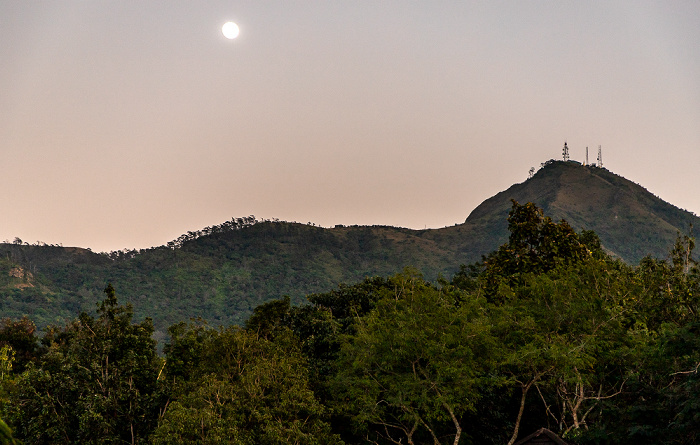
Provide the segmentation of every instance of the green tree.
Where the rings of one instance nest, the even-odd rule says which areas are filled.
[[[157,378],[161,362],[156,353],[155,342],[152,338],[153,328],[150,319],[138,324],[133,323],[131,306],[119,306],[113,287],[109,284],[105,290],[106,298],[99,306],[97,319],[83,312],[76,320],[64,328],[51,330],[44,339],[48,349],[36,366],[32,365],[17,378],[10,418],[18,436],[24,439],[26,443],[142,443],[155,425],[157,417]]]
[[[357,320],[371,312],[377,301],[393,289],[393,284],[387,279],[380,277],[371,277],[353,285],[340,284],[337,288],[325,293],[311,294],[307,298],[311,304],[292,308],[289,319],[289,326],[301,342],[303,353],[308,357],[311,376],[315,392],[325,399],[331,398],[325,383],[335,373],[335,363],[340,352],[342,335],[354,333]]]
[[[484,382],[491,355],[491,341],[488,324],[480,308],[483,301],[466,298],[458,291],[442,291],[424,281],[421,276],[409,270],[390,279],[391,291],[385,292],[372,311],[356,321],[356,332],[345,337],[338,364],[338,372],[333,381],[339,408],[345,409],[359,427],[370,437],[393,443],[459,443],[463,433],[461,418],[464,413],[473,409],[480,396],[479,388]]]
[[[559,267],[574,264],[592,256],[594,251],[598,252],[600,248],[599,239],[591,232],[586,232],[580,237],[564,219],[558,223],[553,222],[550,217],[545,217],[540,209],[532,203],[520,204],[512,199],[513,205],[508,217],[509,241],[497,250],[485,257],[484,262],[487,294],[491,296],[496,293],[501,283],[515,284],[523,274],[534,273],[544,273]]]
[[[605,438],[616,437],[621,442],[633,442],[640,445],[653,444],[688,444],[697,443],[700,433],[697,427],[697,401],[700,396],[700,385],[697,377],[700,360],[700,321],[698,317],[700,291],[697,266],[692,255],[694,244],[692,237],[679,236],[666,261],[645,257],[635,271],[623,305],[622,324],[640,340],[634,349],[636,358],[627,361],[627,369],[631,376],[621,399],[604,403],[608,416],[599,420],[590,433],[580,438],[588,443],[599,443]]]
[[[179,324],[170,329],[171,340],[165,349],[167,363],[165,377],[173,387],[172,400],[167,406],[151,439],[156,444],[182,444],[186,443],[209,444],[227,443],[234,444],[335,444],[343,442],[330,432],[330,427],[325,420],[327,413],[308,386],[307,363],[300,351],[298,343],[289,330],[277,330],[274,341],[259,336],[257,332],[243,330],[237,327],[215,330],[199,323],[190,325]]]
[[[0,445],[20,445],[19,441],[13,438],[12,432],[8,425],[0,418]]]
[[[520,393],[519,407],[510,443],[516,442],[528,401],[544,408],[537,416],[540,423],[550,423],[552,428],[571,438],[578,435],[592,423],[600,420],[600,408],[604,401],[619,397],[633,371],[632,365],[638,356],[638,348],[644,344],[644,338],[639,338],[637,331],[626,329],[624,299],[629,289],[624,271],[621,275],[608,263],[592,259],[577,265],[556,269],[544,274],[531,274],[523,277],[520,284],[512,288],[501,287],[498,301],[504,302],[491,308],[491,318],[494,324],[494,333],[505,353],[498,369]]]
[[[474,266],[469,271],[463,267],[453,280],[453,285],[479,293],[483,292],[494,305],[488,308],[494,334],[502,354],[499,358],[498,372],[515,391],[516,407],[510,444],[517,440],[533,389],[545,410],[537,416],[541,422],[552,422],[561,433],[574,435],[587,426],[594,409],[604,400],[619,395],[626,380],[623,363],[633,341],[622,322],[627,311],[625,295],[629,296],[629,269],[603,254],[598,237],[592,232],[583,232],[579,236],[564,220],[556,224],[532,203],[521,205],[514,201],[508,220],[510,235],[508,242],[484,259],[483,273],[477,275]]]
[[[36,333],[36,327],[32,321],[26,317],[17,320],[13,320],[9,318],[4,318],[0,320],[0,346],[9,346],[14,352],[14,366],[15,372],[20,373],[24,371],[29,363],[36,360],[39,354],[39,342]]]
[[[290,299],[287,295],[286,297],[261,304],[254,309],[252,314],[245,324],[246,329],[250,331],[257,332],[261,337],[272,338],[273,334],[280,329],[289,326],[289,319],[291,311],[291,303]]]
[[[15,352],[13,348],[9,345],[5,345],[0,348],[0,383],[10,378],[10,375],[12,371],[15,360]]]

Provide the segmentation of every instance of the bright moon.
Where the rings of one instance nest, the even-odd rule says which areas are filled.
[[[239,27],[233,22],[226,22],[222,27],[222,32],[225,37],[229,39],[235,39],[239,34]]]

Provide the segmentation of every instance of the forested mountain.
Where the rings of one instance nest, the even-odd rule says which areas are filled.
[[[108,255],[95,253],[82,249],[69,249],[53,246],[33,246],[6,244],[0,246],[0,272],[3,297],[0,308],[2,315],[16,317],[28,314],[42,326],[48,323],[62,323],[80,310],[93,310],[107,281],[118,288],[125,301],[134,304],[136,318],[153,316],[157,332],[173,323],[201,316],[214,324],[241,324],[259,303],[288,294],[296,304],[303,301],[305,294],[324,291],[339,284],[359,281],[368,276],[387,276],[407,265],[414,265],[435,279],[440,273],[450,277],[462,262],[453,251],[415,231],[390,227],[342,227],[327,229],[299,223],[259,221],[248,218],[188,235],[169,245],[136,252],[114,252]]]
[[[28,315],[41,327],[51,324],[63,324],[81,310],[92,311],[108,282],[118,289],[123,301],[133,304],[136,318],[153,317],[157,338],[162,338],[168,325],[194,317],[202,317],[216,325],[241,324],[259,303],[287,295],[296,303],[304,301],[305,295],[325,291],[342,283],[355,283],[369,276],[388,276],[410,265],[420,270],[428,280],[452,276],[461,265],[476,262],[503,243],[508,237],[506,218],[513,199],[536,204],[555,220],[566,219],[576,230],[587,229],[598,233],[607,252],[635,265],[646,254],[659,258],[665,258],[679,231],[686,234],[690,223],[700,227],[695,216],[666,203],[639,186],[604,169],[583,166],[579,164],[550,161],[532,177],[485,201],[472,212],[464,223],[440,229],[414,230],[384,226],[341,226],[326,228],[305,224],[275,221],[257,221],[252,217],[234,219],[226,223],[186,234],[167,245],[145,250],[100,254],[84,249],[42,245],[28,245],[20,242],[0,244],[0,315],[11,317]]]

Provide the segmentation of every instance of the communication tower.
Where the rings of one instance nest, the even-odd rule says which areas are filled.
[[[599,144],[598,151],[597,165],[599,168],[603,168],[602,151],[602,149],[600,145]]]
[[[565,162],[569,161],[569,151],[568,146],[566,141],[563,148],[563,159]]]
[[[589,153],[588,150],[588,146],[586,146],[586,153],[585,164],[583,165],[588,165],[589,160],[588,153]]]

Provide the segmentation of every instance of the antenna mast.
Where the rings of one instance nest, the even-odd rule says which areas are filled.
[[[566,141],[563,148],[563,158],[565,162],[569,161],[569,151],[568,146]]]
[[[585,164],[583,165],[588,165],[589,161],[589,157],[588,154],[589,154],[588,150],[588,146],[586,146],[586,157]]]
[[[599,144],[598,151],[598,157],[597,159],[598,165],[596,165],[600,168],[603,168],[602,151],[602,149],[600,145]]]

